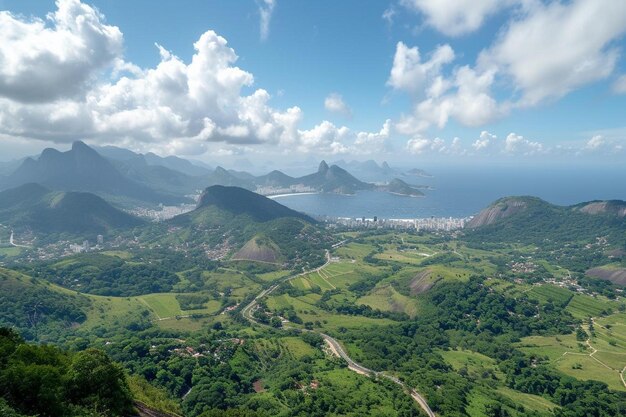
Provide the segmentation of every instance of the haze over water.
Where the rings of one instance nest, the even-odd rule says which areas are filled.
[[[293,209],[317,216],[350,217],[408,218],[439,217],[465,217],[475,214],[498,198],[515,195],[529,195],[539,197],[551,203],[562,205],[569,205],[591,200],[626,199],[626,167],[595,167],[588,169],[577,169],[560,167],[508,168],[483,168],[473,167],[429,169],[434,178],[411,178],[409,183],[432,186],[433,190],[424,190],[425,196],[420,198],[406,197],[380,192],[363,191],[351,196],[332,194],[319,194],[295,195],[275,198],[277,201]]]

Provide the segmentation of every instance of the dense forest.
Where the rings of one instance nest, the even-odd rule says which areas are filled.
[[[26,344],[16,332],[7,328],[0,328],[0,411],[3,417],[16,417],[37,415],[43,417],[125,416],[133,411],[132,399],[123,369],[117,365],[101,350],[91,349],[76,353],[66,352],[54,347]]]

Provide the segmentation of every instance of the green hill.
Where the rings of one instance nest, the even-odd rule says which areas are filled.
[[[5,326],[17,329],[27,339],[40,341],[55,340],[58,335],[64,331],[71,328],[74,324],[83,322],[86,318],[86,313],[91,303],[87,297],[56,289],[43,281],[34,279],[14,271],[0,268],[0,322],[0,327]]]
[[[316,221],[306,215],[288,208],[268,198],[238,187],[211,186],[204,191],[195,210],[176,217],[167,223],[178,230],[171,232],[163,239],[178,240],[181,244],[210,247],[228,246],[232,253],[236,253],[255,237],[261,241],[272,242],[271,246],[273,251],[280,254],[293,265],[322,263],[324,259],[324,249],[329,239],[327,233],[316,225]]]
[[[593,241],[601,237],[608,239],[609,243],[621,247],[626,243],[626,217],[624,216],[626,203],[620,201],[583,203],[572,206],[562,206],[554,205],[535,197],[508,197],[496,201],[473,218],[468,224],[467,238],[475,241],[492,242],[516,242],[539,245],[567,243],[571,244],[583,241]]]
[[[410,185],[404,181],[397,178],[395,178],[388,183],[388,184],[376,187],[380,191],[385,191],[394,194],[417,197],[418,196],[424,196],[424,193]]]
[[[38,184],[26,184],[14,189],[0,192],[0,222],[15,229],[28,229],[35,232],[48,233],[59,233],[84,234],[105,233],[115,229],[128,228],[142,225],[143,221],[112,206],[101,198],[93,194],[81,192],[57,192],[51,191]]]
[[[289,217],[298,218],[311,223],[315,222],[313,219],[306,215],[288,208],[280,204],[273,200],[252,192],[238,187],[211,186],[204,191],[200,198],[196,212],[201,211],[206,207],[214,206],[218,208],[229,212],[235,215],[246,215],[258,222],[263,222],[280,218]]]

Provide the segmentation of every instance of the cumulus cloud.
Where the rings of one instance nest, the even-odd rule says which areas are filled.
[[[455,137],[449,145],[447,144],[446,140],[437,137],[433,139],[423,138],[425,137],[417,136],[407,141],[406,149],[411,153],[417,155],[427,153],[450,154],[464,154],[465,152],[461,145],[459,137]]]
[[[388,141],[391,136],[391,130],[392,124],[390,119],[387,119],[379,132],[358,132],[354,141],[354,149],[355,153],[360,153],[371,154],[384,152],[388,150]]]
[[[387,84],[397,90],[403,90],[412,93],[420,93],[425,83],[439,74],[442,66],[453,61],[455,56],[452,48],[448,44],[437,47],[428,60],[422,61],[418,47],[409,47],[402,42],[398,42],[396,46],[396,51],[394,57],[393,64]]]
[[[481,131],[479,138],[471,145],[476,151],[480,151],[491,148],[496,142],[497,136],[492,134],[487,131]]]
[[[49,102],[62,98],[75,97],[84,93],[99,72],[121,57],[123,42],[122,32],[116,27],[105,24],[101,14],[95,9],[76,0],[56,0],[57,10],[47,15],[47,21],[39,19],[25,20],[6,11],[0,11],[0,84],[0,96],[20,102],[31,103]]]
[[[606,142],[605,138],[601,135],[595,135],[586,143],[585,148],[591,150],[596,150],[602,147],[606,144]]]
[[[245,94],[254,84],[254,75],[236,65],[238,57],[224,38],[209,29],[194,44],[194,53],[189,62],[185,62],[161,45],[155,44],[161,60],[154,68],[140,68],[122,58],[123,37],[118,28],[104,24],[104,17],[94,9],[75,0],[58,0],[58,11],[49,16],[52,25],[49,29],[39,20],[28,20],[5,13],[1,13],[0,51],[0,134],[58,142],[69,142],[80,139],[176,154],[199,154],[216,147],[210,144],[221,143],[220,149],[244,149],[248,146],[262,144],[284,149],[333,153],[347,152],[358,139],[364,149],[378,149],[388,135],[388,128],[377,132],[352,132],[346,127],[336,127],[327,121],[307,130],[299,127],[304,113],[296,106],[282,110],[270,106],[271,96],[266,90],[259,88]],[[58,86],[70,85],[71,94]]]
[[[427,92],[427,98],[416,105],[415,112],[416,116],[427,122],[429,126],[433,124],[440,128],[445,127],[451,117],[464,125],[473,127],[483,125],[498,117],[503,111],[491,94],[491,88],[494,81],[495,72],[491,70],[479,72],[468,66],[463,66],[456,70],[450,79],[438,78]]]
[[[502,28],[492,45],[481,51],[475,63],[454,67],[455,53],[449,45],[438,46],[429,59],[422,59],[418,47],[410,47],[399,41],[387,84],[394,89],[408,92],[414,101],[411,112],[403,115],[394,123],[398,132],[408,135],[424,135],[431,127],[444,128],[452,119],[468,127],[484,126],[518,108],[538,105],[548,100],[555,100],[582,86],[607,78],[614,72],[619,54],[615,42],[626,33],[626,3],[609,0],[586,1],[582,0],[544,2],[523,0],[494,1],[488,0],[443,0],[439,1],[415,0],[403,0],[402,5],[424,14],[428,24],[449,35],[468,33],[478,28],[486,17],[504,8],[516,7],[509,20]],[[614,93],[626,93],[626,74],[614,81],[613,88]]]
[[[388,150],[388,141],[391,136],[391,120],[386,120],[379,132],[367,132],[363,131],[355,132],[344,126],[339,127],[328,121],[324,121],[311,129],[307,130],[299,130],[298,135],[297,150],[303,152],[309,152],[313,151],[317,153],[333,155],[342,154],[349,154],[368,155],[384,153]]]
[[[426,23],[437,30],[449,36],[456,36],[466,34],[474,31],[481,27],[487,17],[515,2],[511,0],[439,0],[435,1],[429,0],[402,0],[401,3],[407,8],[425,15]]]
[[[509,23],[500,37],[490,49],[483,52],[480,60],[483,64],[496,66],[503,73],[511,78],[516,88],[522,92],[521,105],[534,105],[546,99],[559,98],[579,87],[605,78],[612,74],[619,56],[618,48],[611,43],[626,32],[626,2],[610,0],[575,0],[570,2],[532,2],[520,16]]]
[[[337,93],[331,93],[325,98],[324,105],[326,110],[330,112],[342,115],[348,118],[352,116],[352,112],[350,107],[346,104],[341,95]]]
[[[520,135],[514,133],[510,133],[505,140],[504,149],[504,153],[511,154],[532,155],[544,152],[544,148],[542,144],[538,142],[529,140]]]
[[[259,0],[260,26],[260,36],[262,41],[266,40],[269,35],[269,27],[275,6],[276,6],[276,0]]]

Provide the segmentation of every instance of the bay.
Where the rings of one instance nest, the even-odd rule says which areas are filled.
[[[554,204],[569,205],[594,200],[626,199],[626,168],[612,166],[608,167],[578,168],[561,167],[523,168],[488,168],[476,167],[429,169],[433,178],[413,177],[399,177],[412,184],[427,185],[433,189],[424,190],[425,197],[412,197],[400,196],[382,192],[366,191],[359,192],[355,195],[319,194],[291,195],[274,198],[276,201],[293,209],[315,216],[348,217],[357,218],[378,216],[379,218],[398,219],[436,217],[466,217],[475,214],[499,198],[516,195],[527,195],[536,196]]]

